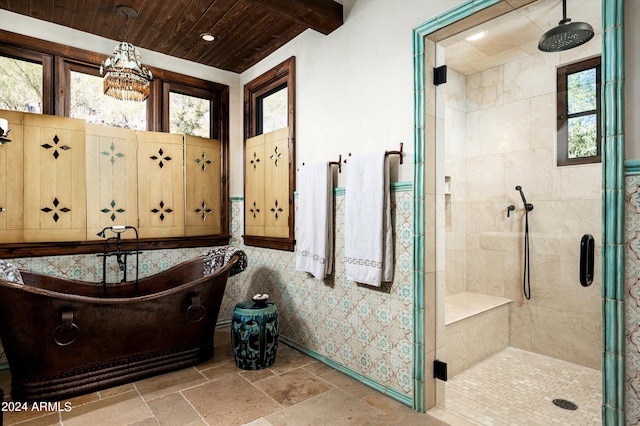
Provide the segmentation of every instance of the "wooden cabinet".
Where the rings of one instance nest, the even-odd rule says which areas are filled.
[[[228,204],[222,198],[228,195],[225,184],[221,141],[166,133],[139,131],[89,124],[77,119],[0,110],[0,117],[9,120],[12,141],[0,146],[0,244],[74,241],[78,242],[102,240],[96,234],[107,226],[128,225],[137,227],[141,238],[201,237],[221,236],[228,226],[226,218]]]
[[[10,132],[8,137],[12,141],[0,146],[0,243],[22,242],[24,238],[23,233],[23,195],[24,191],[23,178],[23,134],[22,130],[24,114],[20,112],[3,111],[1,117],[8,120]]]
[[[289,238],[289,216],[290,212],[289,185],[289,128],[284,128],[251,138],[246,140],[245,145],[245,236],[255,236],[281,238]]]
[[[154,132],[137,132],[138,142],[138,194],[139,216],[139,232],[141,238],[182,236],[185,234],[184,211],[183,140],[183,135]]]
[[[125,129],[92,124],[86,124],[87,204],[87,239],[102,239],[95,235],[105,227],[117,225],[132,225],[137,227],[138,214],[137,195],[137,138],[136,131]]]
[[[86,239],[86,219],[85,120],[25,113],[23,122],[24,167],[24,241],[31,242],[62,241],[74,241]]]
[[[216,235],[222,232],[221,216],[222,212],[221,196],[222,192],[221,175],[222,156],[221,149],[221,141],[186,135],[185,140],[185,191],[186,209],[185,213],[186,231],[186,236],[205,235]]]
[[[244,199],[245,203],[245,235],[256,236],[265,236],[265,170],[265,161],[264,157],[265,151],[265,146],[264,135],[259,135],[246,140],[245,145],[245,195]]]
[[[264,153],[265,157],[264,178],[264,194],[265,212],[264,235],[269,237],[284,238],[289,237],[289,208],[290,204],[289,193],[289,150],[288,145],[289,127],[264,134]]]

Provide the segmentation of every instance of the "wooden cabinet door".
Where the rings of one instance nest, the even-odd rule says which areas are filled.
[[[264,236],[271,237],[285,238],[289,237],[289,228],[288,224],[289,212],[289,153],[288,142],[289,128],[283,128],[264,135],[265,159],[264,193],[265,199],[265,227]]]
[[[221,207],[222,203],[221,196],[221,142],[217,140],[207,139],[194,136],[185,135],[185,193],[186,207],[185,211],[186,231],[186,236],[209,235],[221,235]]]
[[[24,189],[23,182],[23,121],[24,113],[12,111],[0,111],[0,117],[8,120],[10,133],[8,137],[12,141],[0,146],[0,243],[23,242],[23,193]]]
[[[264,170],[265,166],[265,148],[263,135],[260,135],[246,140],[245,145],[245,219],[245,234],[255,236],[264,236],[265,214],[265,195],[264,191],[265,179],[265,174]]]
[[[24,240],[28,242],[55,241],[77,241],[86,239],[86,196],[85,149],[85,120],[25,113],[23,133],[24,155]]]
[[[136,132],[132,130],[93,124],[86,124],[87,199],[87,239],[100,239],[96,234],[105,227],[117,225],[126,225],[138,227],[137,202],[137,147]]]
[[[145,132],[139,131],[137,135],[138,145],[138,196],[139,230],[140,238],[171,237],[184,236],[185,223],[183,159],[183,136],[172,134],[156,132]]]

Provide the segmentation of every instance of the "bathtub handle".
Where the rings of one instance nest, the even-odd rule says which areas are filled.
[[[69,308],[65,308],[61,313],[61,324],[54,329],[52,333],[52,337],[55,343],[59,346],[67,346],[75,342],[79,334],[79,329],[77,325],[73,322],[74,318],[74,314],[73,309]],[[67,333],[69,332],[73,332],[73,336],[70,340],[66,341],[60,341],[57,336],[61,333]]]
[[[195,323],[200,321],[204,318],[205,314],[205,307],[201,304],[199,295],[195,293],[191,295],[191,305],[187,308],[186,313],[187,320]],[[199,312],[199,316],[194,317],[194,312],[197,316]]]

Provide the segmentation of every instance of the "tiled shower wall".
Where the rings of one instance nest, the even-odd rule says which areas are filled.
[[[392,191],[392,218],[394,226],[394,282],[378,288],[362,286],[347,280],[342,260],[344,249],[344,191],[338,191],[335,200],[335,273],[324,281],[315,280],[306,274],[295,270],[295,253],[244,246],[241,237],[243,230],[243,203],[241,199],[233,199],[231,205],[232,244],[245,250],[249,260],[248,268],[243,273],[229,279],[220,313],[220,320],[230,319],[236,303],[256,293],[269,293],[279,309],[280,335],[295,343],[409,398],[412,394],[413,299],[412,266],[412,205],[413,195],[411,190]],[[102,271],[101,261],[94,255],[13,259],[12,262],[25,269],[100,283]],[[147,251],[141,257],[140,269],[143,276],[162,270],[206,252],[207,248],[161,251]],[[117,270],[110,271],[108,282],[115,280]]]
[[[570,58],[555,54],[536,54],[465,77],[453,71],[444,88],[446,103],[446,174],[450,176],[450,228],[447,232],[446,270],[447,294],[468,291],[511,298],[509,325],[511,346],[600,369],[601,349],[601,186],[601,164],[557,167],[556,162],[556,67],[569,61],[598,54],[600,43],[593,43]],[[592,234],[596,241],[595,278],[591,287],[581,287],[579,280],[579,258],[580,242],[583,234]],[[525,211],[516,185],[521,185],[529,203],[535,206],[529,214],[531,275],[531,301],[523,297],[523,270]],[[508,205],[514,205],[516,209],[507,217]]]
[[[625,408],[626,424],[631,425],[640,424],[640,175],[626,176],[625,219],[625,341],[626,380],[625,391],[626,395]]]

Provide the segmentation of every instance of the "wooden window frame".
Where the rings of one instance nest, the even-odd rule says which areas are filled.
[[[245,245],[288,251],[294,251],[295,243],[295,217],[294,198],[296,173],[295,168],[295,101],[296,97],[295,78],[295,57],[291,57],[253,80],[244,85],[244,141],[259,134],[261,126],[258,120],[261,119],[258,104],[261,98],[285,84],[287,88],[289,137],[288,138],[289,162],[289,215],[288,220],[289,236],[285,238],[268,237],[243,235]]]
[[[601,57],[597,57],[585,60],[558,68],[557,73],[557,166],[562,166],[601,163]],[[575,73],[587,70],[592,68],[596,68],[596,107],[595,112],[596,116],[597,130],[596,142],[597,146],[597,153],[595,156],[572,158],[568,158],[568,120],[577,115],[568,113],[568,76]]]
[[[46,77],[52,75],[53,69],[54,58],[52,55],[23,48],[6,45],[0,45],[0,56],[7,57],[28,62],[37,63],[42,65],[43,71],[42,113],[45,114],[53,115],[53,84],[51,79]]]
[[[140,250],[191,248],[228,244],[230,239],[229,170],[229,86],[169,71],[150,67],[154,77],[151,83],[150,93],[147,103],[147,131],[168,131],[169,126],[168,119],[168,90],[174,90],[180,93],[195,94],[199,97],[207,97],[212,100],[211,117],[211,138],[220,139],[222,154],[221,181],[221,221],[222,231],[220,235],[186,237],[154,238],[139,239]],[[70,104],[70,70],[94,74],[106,57],[104,55],[6,31],[0,30],[0,55],[43,64],[43,98],[42,113],[50,115],[69,116]],[[76,241],[70,242],[24,243],[8,243],[0,244],[0,258],[33,257],[42,256],[99,253],[103,250],[103,241]],[[133,241],[123,244],[124,249],[136,249]]]

